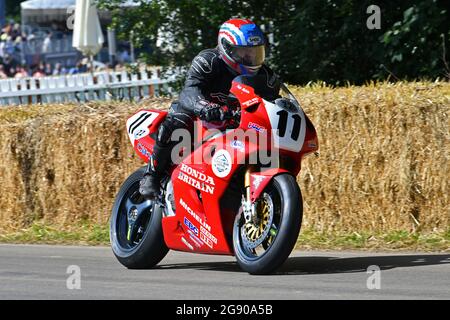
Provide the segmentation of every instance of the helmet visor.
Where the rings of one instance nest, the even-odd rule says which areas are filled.
[[[264,44],[259,46],[249,46],[245,47],[239,46],[231,46],[230,51],[230,55],[233,60],[240,64],[251,67],[254,67],[262,65],[265,59],[265,48]]]

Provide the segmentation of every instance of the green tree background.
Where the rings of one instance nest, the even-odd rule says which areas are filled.
[[[20,3],[24,1],[25,0],[5,0],[5,9],[6,17],[9,21],[11,19],[17,22],[21,21],[20,20]]]
[[[284,81],[295,84],[304,84],[310,81],[324,81],[338,86],[347,83],[360,84],[372,80],[426,79],[449,78],[448,53],[450,46],[450,11],[447,0],[413,1],[364,0],[360,1],[346,0],[337,1],[329,0],[269,0],[265,1],[255,0],[133,0],[139,5],[132,9],[124,10],[119,5],[126,0],[98,0],[100,6],[113,12],[113,25],[124,40],[132,38],[135,46],[149,48],[141,58],[149,63],[167,66],[186,66],[198,52],[205,48],[216,46],[217,33],[221,23],[232,17],[244,17],[252,19],[261,26],[273,41],[268,62],[282,77]],[[370,15],[366,10],[372,4],[381,8],[381,28],[372,30],[367,29],[366,22]]]

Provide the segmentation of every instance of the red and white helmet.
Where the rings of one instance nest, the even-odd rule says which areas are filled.
[[[265,49],[265,38],[263,33],[259,27],[253,22],[247,19],[231,19],[222,24],[219,31],[218,40],[218,48],[222,57],[222,58],[227,65],[239,74],[256,74],[261,67],[265,59],[266,54]]]

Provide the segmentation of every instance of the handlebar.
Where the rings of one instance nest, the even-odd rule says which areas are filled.
[[[230,122],[231,125],[236,125],[234,124],[239,123],[241,114],[240,108],[235,108],[227,106],[222,106],[221,109],[220,115],[220,119],[214,120],[208,120],[211,121],[223,121]],[[198,117],[198,118],[203,121],[208,121],[201,113]]]
[[[238,110],[234,110],[230,108],[228,108],[228,110],[223,116],[223,120],[232,120],[239,121],[239,120],[241,113],[240,109]]]

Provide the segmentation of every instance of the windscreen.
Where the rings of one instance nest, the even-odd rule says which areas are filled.
[[[267,81],[267,77],[264,75],[257,74],[255,75],[243,75],[237,76],[234,80],[235,82],[250,86],[254,89],[256,94],[262,98],[269,101],[273,101],[280,97],[280,86],[279,84],[272,87],[268,85]]]

